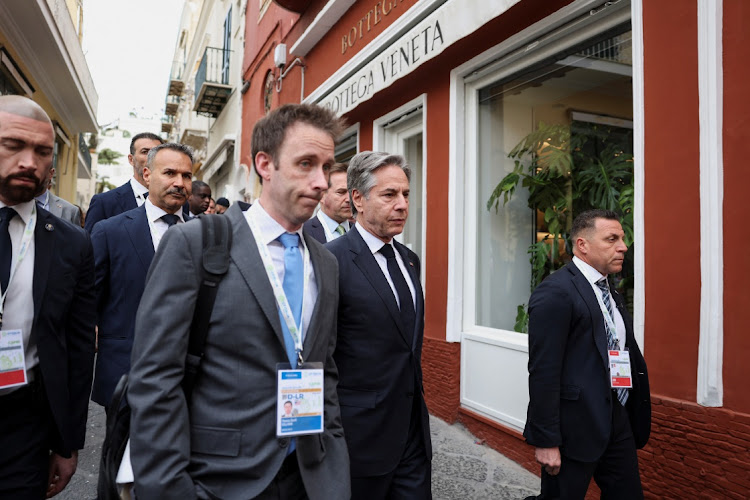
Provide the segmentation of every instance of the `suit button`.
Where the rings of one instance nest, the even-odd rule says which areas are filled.
[[[286,448],[289,444],[289,438],[282,438],[278,440],[278,445],[279,443],[280,448]]]
[[[412,392],[408,392],[407,391],[406,396],[410,398],[414,397],[414,393]]]
[[[610,404],[608,403],[610,403],[610,398],[608,397],[605,398],[606,403]]]

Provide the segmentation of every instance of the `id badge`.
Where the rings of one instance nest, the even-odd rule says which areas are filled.
[[[611,384],[611,388],[632,388],[632,381],[630,360],[628,351],[624,350],[608,350]]]
[[[4,330],[0,331],[0,389],[15,387],[27,384],[27,380],[22,331],[18,330]]]
[[[323,433],[324,411],[324,383],[323,364],[319,362],[307,362],[294,369],[287,363],[277,363],[277,437],[295,436],[319,433]]]

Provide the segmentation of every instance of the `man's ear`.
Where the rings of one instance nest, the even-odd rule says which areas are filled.
[[[146,184],[147,189],[150,185],[150,178],[151,172],[149,168],[148,167],[144,167],[143,172],[143,178],[146,183]]]
[[[128,154],[128,161],[131,166],[135,166],[134,163],[134,156],[132,154]]]
[[[257,174],[266,182],[270,180],[271,172],[274,169],[273,160],[270,154],[260,151],[256,155],[254,161]]]
[[[363,197],[361,193],[356,189],[352,189],[351,194],[351,201],[359,214],[363,211]]]

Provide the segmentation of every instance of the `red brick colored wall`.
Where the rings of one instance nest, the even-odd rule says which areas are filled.
[[[746,499],[750,494],[750,415],[719,408],[706,408],[696,404],[669,398],[653,396],[652,401],[653,422],[651,439],[639,456],[641,473],[647,498],[683,498]]]
[[[423,375],[426,402],[430,413],[450,423],[455,422],[458,415],[460,400],[460,344],[447,342],[425,336],[422,355]]]

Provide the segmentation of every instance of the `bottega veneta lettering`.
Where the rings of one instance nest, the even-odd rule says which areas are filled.
[[[376,3],[373,8],[368,11],[366,15],[361,18],[346,34],[342,36],[342,54],[345,54],[348,49],[352,47],[368,33],[370,32],[373,27],[380,23],[383,17],[389,15],[393,9],[397,7],[404,0],[383,0]]]

